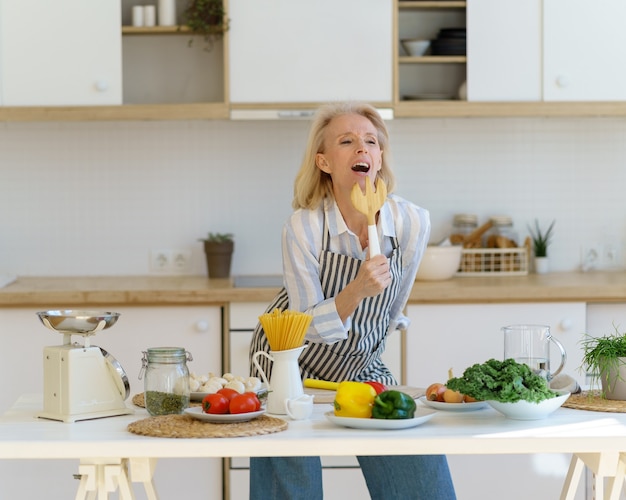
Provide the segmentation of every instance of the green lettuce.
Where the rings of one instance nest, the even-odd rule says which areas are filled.
[[[512,359],[502,361],[491,359],[481,364],[475,364],[465,370],[462,376],[449,379],[445,385],[450,389],[455,390],[479,400],[493,400],[501,402],[516,402],[522,400],[536,403],[559,395],[550,389],[546,380],[533,372],[526,364],[521,364]]]

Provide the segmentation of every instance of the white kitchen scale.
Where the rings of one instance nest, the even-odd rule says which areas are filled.
[[[63,345],[45,347],[43,353],[44,397],[43,411],[36,416],[42,418],[68,422],[129,414],[134,412],[124,404],[130,393],[129,381],[121,365],[105,350],[97,346],[90,346],[90,337],[114,325],[119,317],[120,313],[73,310],[53,310],[36,313],[40,320],[48,328],[63,335]],[[82,336],[84,341],[82,345],[76,342],[72,343],[72,335]]]

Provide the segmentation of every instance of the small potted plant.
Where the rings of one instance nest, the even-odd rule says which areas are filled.
[[[207,238],[203,238],[198,241],[203,241],[207,263],[207,267],[209,278],[226,278],[230,277],[231,262],[234,249],[234,245],[233,234],[229,233],[215,233],[209,232]]]
[[[608,335],[597,337],[586,334],[581,342],[583,349],[582,367],[586,373],[592,373],[592,382],[600,380],[602,389],[602,397],[613,400],[626,400],[626,334],[620,333],[617,327],[613,325],[615,331]]]
[[[528,227],[533,243],[534,263],[535,271],[540,274],[548,273],[549,265],[547,252],[555,223],[554,219],[545,233],[542,232],[537,220],[535,220],[535,228]]]
[[[222,0],[189,0],[188,4],[184,12],[184,17],[185,23],[193,33],[203,36],[206,43],[205,50],[211,51],[215,41],[222,37],[225,32],[229,30],[229,21]],[[193,38],[189,40],[189,46],[193,46]]]

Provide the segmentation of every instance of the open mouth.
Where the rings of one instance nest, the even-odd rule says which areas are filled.
[[[356,172],[361,172],[365,173],[369,172],[370,168],[370,167],[367,163],[363,163],[359,162],[361,163],[357,163],[352,166],[352,170]]]

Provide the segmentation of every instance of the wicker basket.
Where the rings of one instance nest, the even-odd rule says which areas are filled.
[[[518,247],[514,248],[464,248],[462,252],[461,264],[456,276],[485,276],[489,275],[510,276],[527,275],[529,271],[529,253],[527,247]]]

